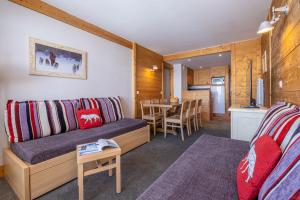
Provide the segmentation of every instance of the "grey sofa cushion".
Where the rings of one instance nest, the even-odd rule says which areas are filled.
[[[145,121],[136,119],[124,119],[112,123],[106,124],[101,127],[83,130],[78,129],[73,131],[61,134],[38,139],[24,142],[20,143],[15,143],[11,144],[11,148],[14,153],[20,158],[25,161],[31,164],[36,164],[47,160],[70,152],[75,150],[77,145],[96,141],[101,138],[107,139],[108,138],[112,138],[125,133],[144,127],[148,124]]]
[[[238,199],[236,185],[236,167],[249,147],[249,143],[230,139],[206,135],[203,135],[192,145],[161,175],[137,200],[182,200],[186,199],[193,200],[231,200]]]

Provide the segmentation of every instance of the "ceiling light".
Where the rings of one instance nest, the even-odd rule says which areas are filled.
[[[204,67],[201,66],[198,68],[202,69]]]
[[[273,7],[272,10],[272,17],[271,21],[263,21],[260,25],[258,30],[257,33],[260,34],[266,33],[270,31],[274,28],[274,26],[280,19],[281,15],[275,13],[281,12],[287,15],[289,11],[289,7],[287,5],[282,7],[277,8]]]
[[[223,56],[221,55],[223,54],[219,54],[219,57]]]
[[[192,59],[188,58],[190,59],[187,59],[188,62],[191,62]]]

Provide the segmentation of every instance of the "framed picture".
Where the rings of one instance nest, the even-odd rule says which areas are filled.
[[[33,75],[50,76],[83,79],[87,79],[86,53],[82,51],[56,44],[44,41],[38,39],[30,38],[29,45],[30,57],[29,74]]]

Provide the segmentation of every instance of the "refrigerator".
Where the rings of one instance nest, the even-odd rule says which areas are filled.
[[[221,114],[225,114],[225,77],[213,77],[211,80],[211,89],[212,107],[212,113]]]

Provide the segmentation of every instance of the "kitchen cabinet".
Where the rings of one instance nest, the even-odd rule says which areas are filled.
[[[194,71],[192,69],[188,68],[187,69],[187,84],[188,86],[193,85],[194,85]]]
[[[210,69],[208,68],[206,69],[204,69],[194,70],[194,85],[210,85],[211,80],[210,75]]]
[[[243,141],[247,141],[249,142],[252,138],[257,130],[267,110],[266,108],[253,109],[247,108],[242,108],[239,106],[232,106],[229,110],[231,113],[231,139],[241,140]]]

